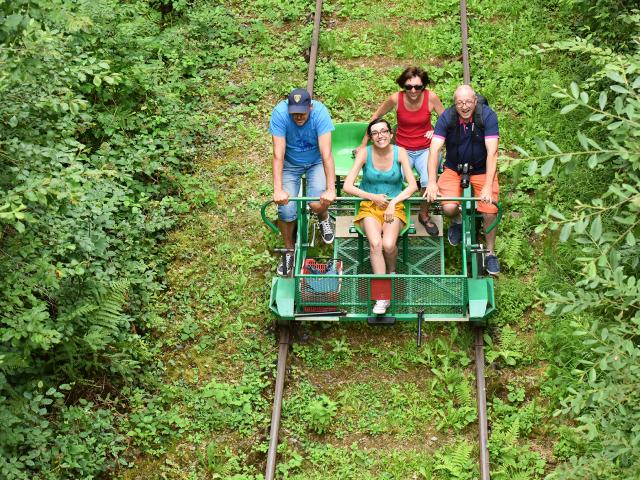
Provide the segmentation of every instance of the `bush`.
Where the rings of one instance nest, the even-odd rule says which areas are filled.
[[[226,65],[242,55],[241,26],[219,6],[201,8],[193,2],[162,2],[102,0],[95,2],[20,0],[0,3],[0,92],[4,100],[0,106],[0,310],[0,413],[4,418],[0,441],[0,475],[4,478],[88,478],[116,464],[125,440],[111,426],[110,412],[101,408],[98,393],[92,391],[93,378],[115,396],[121,386],[151,379],[150,351],[140,335],[156,326],[155,298],[162,289],[163,262],[157,248],[180,214],[192,207],[183,196],[185,188],[206,190],[207,186],[182,185],[183,174],[190,171],[197,140],[207,135],[207,118],[201,100],[206,86],[200,72]],[[77,385],[63,402],[54,387],[61,384]],[[89,396],[95,403],[81,400]],[[216,198],[206,193],[201,198]]]
[[[552,371],[557,388],[563,395],[558,412],[576,420],[574,444],[583,446],[552,478],[595,478],[622,479],[640,477],[640,435],[637,428],[640,417],[640,371],[637,367],[640,356],[637,340],[640,334],[640,289],[638,278],[637,238],[640,234],[640,140],[637,120],[640,116],[640,58],[637,41],[629,53],[617,54],[609,49],[599,47],[587,40],[579,39],[542,47],[541,51],[566,50],[589,60],[594,74],[580,85],[573,83],[566,89],[559,89],[555,96],[565,103],[560,113],[586,112],[585,121],[594,124],[593,135],[577,131],[580,148],[572,152],[563,152],[550,140],[538,141],[542,156],[530,159],[530,173],[536,172],[538,161],[544,161],[540,171],[543,176],[550,174],[559,162],[566,175],[575,175],[579,169],[590,168],[598,173],[589,177],[598,179],[587,198],[578,199],[568,208],[565,201],[547,209],[547,222],[538,229],[539,234],[547,228],[560,234],[551,236],[551,241],[570,242],[577,271],[571,272],[579,280],[573,285],[563,285],[545,293],[546,313],[559,320],[551,333],[552,342],[560,353],[556,358],[560,362],[559,369]],[[640,16],[624,17],[638,29]],[[566,333],[578,337],[566,340]]]
[[[633,44],[633,38],[640,34],[638,19],[640,16],[640,12],[637,8],[637,2],[622,0],[564,0],[560,3],[568,8],[568,13],[574,24],[581,34],[592,38],[597,44],[615,49],[624,52],[631,51],[635,48]]]
[[[92,478],[102,471],[127,463],[120,455],[125,448],[124,437],[117,432],[113,412],[96,407],[82,398],[77,406],[65,406],[63,391],[70,389],[69,385],[63,385],[58,389],[51,388],[45,392],[38,386],[30,392],[25,392],[24,398],[9,399],[5,397],[0,397],[4,407],[0,412],[0,421],[3,426],[0,436],[0,472],[3,478],[27,479],[38,478],[47,479],[70,478]],[[57,409],[56,418],[51,423],[48,414],[51,408]]]

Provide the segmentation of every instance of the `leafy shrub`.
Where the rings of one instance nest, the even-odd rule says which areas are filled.
[[[525,283],[522,278],[506,278],[500,280],[500,285],[496,293],[496,303],[499,307],[498,314],[492,322],[499,326],[506,325],[515,325],[521,322],[523,317],[532,306],[535,299],[535,293],[529,284]]]
[[[521,445],[518,441],[520,430],[519,420],[516,418],[515,420],[501,424],[493,424],[492,432],[489,442],[489,455],[491,459],[496,459],[492,463],[492,478],[499,480],[509,480],[515,478],[542,478],[546,463],[539,453],[533,451],[526,445]]]
[[[610,174],[598,176],[604,180],[590,198],[576,201],[573,207],[547,208],[547,222],[537,230],[559,231],[558,241],[570,243],[577,253],[576,286],[548,291],[545,295],[546,313],[564,321],[573,320],[570,329],[582,342],[566,341],[578,360],[566,361],[562,366],[574,366],[571,375],[555,370],[556,384],[566,383],[559,413],[574,418],[577,423],[575,443],[585,447],[553,474],[553,478],[637,478],[640,474],[637,426],[640,416],[637,394],[640,384],[637,366],[640,351],[636,346],[640,328],[640,316],[637,243],[639,221],[640,177],[636,174],[640,168],[640,143],[637,132],[640,109],[637,100],[640,95],[640,62],[637,43],[629,42],[630,54],[617,54],[609,49],[596,46],[588,38],[541,46],[540,51],[570,51],[588,61],[594,73],[580,85],[573,83],[567,88],[560,88],[555,96],[565,103],[560,113],[576,115],[580,111],[596,128],[591,132],[577,131],[580,148],[566,153],[550,140],[538,141],[542,155],[531,159],[530,172],[536,171],[538,161],[544,161],[540,172],[546,176],[560,164],[565,173],[572,174],[579,164],[593,170],[606,169]],[[625,17],[637,29],[640,19],[636,16]],[[555,326],[553,336],[568,331],[565,327]],[[558,358],[566,358],[565,351]]]
[[[150,362],[150,348],[140,335],[157,326],[158,318],[153,309],[162,288],[163,260],[158,254],[158,246],[181,213],[189,210],[183,174],[191,169],[195,143],[207,134],[207,117],[200,103],[206,86],[200,73],[235,61],[242,54],[243,38],[239,24],[223,8],[184,2],[162,2],[174,9],[168,18],[155,2],[102,0],[95,2],[21,0],[0,3],[0,91],[5,100],[0,107],[0,245],[3,253],[0,263],[0,410],[13,430],[0,435],[0,460],[4,478],[53,478],[53,470],[68,478],[87,478],[115,466],[126,439],[109,426],[112,421],[93,385],[94,378],[111,393],[128,384],[150,380],[155,367]],[[70,407],[44,390],[72,382],[76,388],[67,394]],[[179,418],[167,412],[159,424],[168,430],[180,425]],[[139,440],[151,435],[142,416]],[[79,400],[89,395],[95,403]]]
[[[443,473],[444,478],[459,480],[471,480],[474,476],[474,468],[477,462],[471,457],[472,447],[469,443],[460,443],[449,448],[437,452],[435,456],[436,462],[434,467],[434,471]]]
[[[117,432],[114,414],[109,410],[96,408],[92,403],[82,400],[75,406],[64,406],[64,392],[70,389],[70,385],[62,385],[59,389],[51,388],[44,392],[41,386],[37,386],[30,392],[25,392],[24,397],[10,399],[0,396],[3,407],[0,411],[0,421],[3,426],[0,436],[0,476],[9,479],[33,479],[32,470],[39,472],[36,478],[48,479],[90,477],[108,469],[127,464],[121,455],[125,448],[124,437]],[[51,412],[57,410],[53,426],[49,420]]]
[[[511,326],[505,325],[500,331],[498,342],[494,343],[492,339],[488,334],[484,334],[484,339],[487,345],[486,360],[490,364],[500,359],[505,364],[509,366],[515,366],[517,362],[525,357],[524,352],[525,345],[523,341],[519,339],[518,334]]]
[[[533,452],[525,442],[527,436],[531,434],[533,428],[539,425],[543,414],[534,401],[521,405],[518,399],[512,404],[506,402],[495,396],[489,406],[489,415],[492,431],[489,441],[489,450],[492,463],[492,477],[504,480],[514,478],[540,478],[544,471],[545,462],[537,452]]]
[[[639,25],[640,12],[637,8],[637,3],[630,1],[604,0],[589,1],[585,0],[562,0],[560,4],[566,6],[570,12],[569,16],[583,36],[590,36],[596,41],[609,47],[623,51],[633,50],[633,38],[640,33]]]
[[[313,400],[308,404],[307,409],[306,418],[312,430],[318,433],[324,433],[331,423],[337,412],[337,403],[333,401],[325,395],[320,395],[319,397]]]

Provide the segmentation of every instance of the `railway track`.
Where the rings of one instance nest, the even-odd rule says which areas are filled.
[[[288,355],[292,337],[290,324],[284,324],[279,326],[278,352],[273,404],[265,476],[265,480],[274,480],[276,471],[279,431]],[[482,480],[489,480],[490,476],[488,444],[488,428],[486,399],[484,341],[483,336],[484,328],[480,326],[474,326],[474,341],[476,384],[476,395],[478,415],[479,469]],[[307,90],[313,95],[316,65],[318,55],[321,15],[323,0],[317,0],[316,5],[307,79]],[[470,84],[470,65],[468,47],[467,7],[465,0],[460,0],[460,14],[462,55],[463,63],[463,83]],[[420,344],[421,332],[421,315],[418,327],[418,344]]]

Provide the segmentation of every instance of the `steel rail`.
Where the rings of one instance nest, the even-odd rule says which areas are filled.
[[[269,438],[269,447],[267,455],[267,459],[265,475],[265,480],[274,480],[275,474],[277,451],[281,413],[285,379],[286,375],[286,366],[290,340],[290,331],[289,326],[280,326],[279,344],[273,405]],[[319,40],[320,24],[323,0],[317,0],[314,18],[314,28],[311,42],[307,82],[307,89],[312,98],[313,94]]]
[[[316,0],[316,9],[314,19],[314,26],[310,51],[309,64],[307,82],[307,89],[312,97],[313,97],[314,82],[319,42],[319,37],[321,16],[323,0]]]
[[[469,85],[470,83],[470,68],[468,46],[468,32],[467,13],[467,9],[466,0],[460,0],[461,35],[462,50],[463,68],[463,83]]]
[[[279,346],[277,364],[275,388],[274,399],[271,422],[269,448],[267,456],[267,461],[265,477],[266,480],[273,480],[275,475],[276,460],[279,430],[282,402],[286,372],[286,365],[289,346],[290,332],[289,327],[280,327]]]
[[[475,356],[477,389],[477,401],[479,428],[480,450],[480,464],[481,480],[490,480],[488,442],[488,432],[485,379],[484,371],[485,361],[484,350],[483,327],[476,327],[475,332]]]
[[[486,391],[484,369],[485,363],[483,329],[482,327],[476,327],[475,332],[475,356],[477,391],[477,400],[479,431],[480,449],[479,465],[482,480],[490,480],[489,458],[488,445],[488,426],[486,402]],[[466,0],[460,0],[461,39],[463,66],[463,83],[469,85],[470,83],[470,67],[468,45],[468,33],[467,10]],[[487,232],[492,230],[495,225],[494,223]]]

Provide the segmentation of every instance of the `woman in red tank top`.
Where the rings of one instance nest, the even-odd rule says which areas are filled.
[[[438,115],[442,114],[444,108],[438,96],[433,92],[426,89],[429,79],[427,72],[418,67],[407,67],[397,79],[396,83],[404,90],[395,93],[388,97],[373,114],[372,119],[381,117],[395,109],[397,118],[396,144],[406,149],[412,166],[418,173],[423,192],[428,182],[427,162],[433,129],[431,121],[431,112],[435,110]],[[418,219],[430,235],[438,235],[438,228],[430,219],[428,209],[428,203],[422,202]],[[369,139],[366,134],[360,147],[365,147]]]

